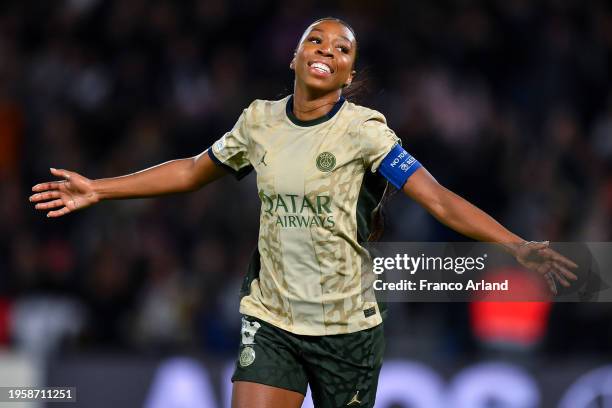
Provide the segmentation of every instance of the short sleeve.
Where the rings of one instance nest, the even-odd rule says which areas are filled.
[[[369,117],[361,126],[359,130],[359,135],[365,166],[373,172],[377,170],[382,161],[396,144],[401,144],[400,140],[395,134],[387,125],[383,115],[379,113],[379,116]]]
[[[248,151],[249,145],[247,125],[246,120],[248,109],[245,109],[232,129],[226,133],[208,149],[208,154],[215,163],[223,167],[239,179],[247,175],[253,168],[248,158]]]

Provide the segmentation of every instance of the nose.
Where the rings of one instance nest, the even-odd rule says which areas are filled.
[[[333,53],[330,45],[328,44],[324,44],[322,43],[318,49],[316,51],[317,54],[327,57],[329,57],[333,58],[334,54]]]

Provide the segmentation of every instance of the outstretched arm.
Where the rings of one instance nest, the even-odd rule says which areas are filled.
[[[194,157],[170,161],[135,173],[118,177],[92,180],[72,171],[55,169],[51,168],[51,174],[64,180],[41,183],[36,185],[31,190],[36,193],[30,196],[30,201],[36,203],[35,208],[42,211],[50,210],[46,217],[58,217],[79,209],[85,208],[104,200],[152,197],[195,190],[227,174],[225,170],[216,165],[210,158],[206,151]]]
[[[456,194],[439,184],[427,170],[421,167],[409,178],[403,186],[403,192],[422,206],[439,221],[454,230],[464,235],[479,241],[496,243],[502,246],[516,258],[523,265],[543,275],[547,281],[552,291],[556,293],[553,276],[564,286],[569,286],[568,279],[574,280],[578,278],[567,268],[575,268],[577,265],[548,247],[548,243],[528,242],[508,230],[486,213]]]
[[[479,241],[499,243],[510,250],[518,247],[526,241],[505,228],[490,216],[461,197],[439,184],[425,168],[421,167],[406,182],[403,187],[403,192],[422,206],[435,218],[450,228],[466,236]]]

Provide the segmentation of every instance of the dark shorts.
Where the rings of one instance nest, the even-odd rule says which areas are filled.
[[[363,408],[374,406],[377,384],[382,362],[385,344],[382,324],[372,328],[348,334],[321,336],[313,336],[297,335],[278,328],[259,319],[249,316],[243,316],[242,324],[240,352],[232,381],[243,381],[259,383],[306,394],[307,385],[310,385],[315,408],[334,408],[352,406]]]

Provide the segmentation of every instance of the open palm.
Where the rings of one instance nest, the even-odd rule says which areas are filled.
[[[542,275],[546,281],[552,293],[557,294],[556,280],[565,287],[570,287],[570,280],[577,280],[577,276],[569,269],[575,269],[578,265],[549,247],[549,242],[539,242],[531,241],[525,243],[519,247],[515,255],[518,262],[525,267]]]
[[[32,187],[33,195],[29,198],[31,202],[36,203],[35,208],[38,210],[52,210],[47,213],[47,217],[59,217],[74,211],[85,208],[98,202],[99,198],[93,189],[91,180],[84,177],[77,173],[65,170],[50,168],[51,174],[65,180],[41,183]]]

